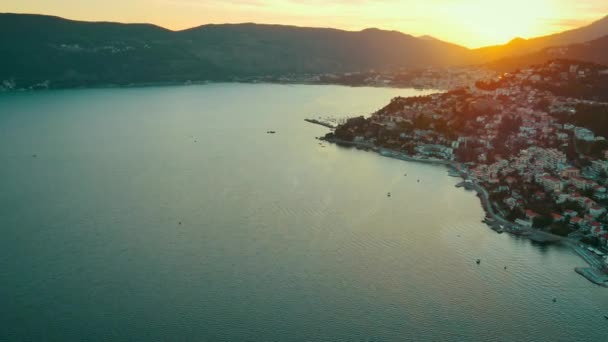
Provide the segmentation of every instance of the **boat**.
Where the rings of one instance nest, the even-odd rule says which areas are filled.
[[[277,132],[275,131],[267,131],[267,134],[274,134]]]
[[[608,319],[608,315],[604,315],[605,318]]]
[[[553,299],[554,304],[557,300],[556,298],[553,298]]]
[[[478,265],[480,264],[481,260],[479,259],[477,259],[476,262]]]
[[[389,191],[387,194],[387,197],[391,197],[391,193]]]

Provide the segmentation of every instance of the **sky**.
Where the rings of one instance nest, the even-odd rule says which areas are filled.
[[[417,36],[428,35],[472,48],[505,43],[516,37],[529,38],[553,33],[582,26],[608,15],[608,0],[380,0],[1,0],[0,12],[48,14],[78,20],[132,22],[146,22],[176,30],[212,23],[236,23],[249,22],[336,28],[351,30],[359,30],[372,27],[399,31]]]

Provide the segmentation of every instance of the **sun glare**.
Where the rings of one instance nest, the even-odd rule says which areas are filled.
[[[447,6],[448,15],[459,23],[449,23],[452,25],[457,24],[461,31],[469,37],[470,41],[467,45],[477,45],[505,43],[516,37],[528,38],[534,36],[543,34],[547,29],[549,19],[554,15],[556,8],[547,0],[513,0],[509,1],[482,1],[463,3],[455,3]]]

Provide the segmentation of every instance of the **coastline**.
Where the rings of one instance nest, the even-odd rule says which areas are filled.
[[[334,138],[329,139],[325,138],[320,139],[340,146],[349,147],[353,147],[367,151],[372,151],[384,157],[407,161],[414,162],[445,166],[449,169],[457,171],[458,175],[464,181],[456,185],[459,187],[463,187],[469,190],[474,190],[479,197],[486,216],[483,222],[490,228],[500,233],[505,232],[518,236],[522,236],[536,243],[557,243],[562,244],[568,247],[589,265],[589,267],[577,267],[573,270],[584,277],[591,282],[599,286],[608,287],[608,275],[602,270],[603,266],[601,260],[589,251],[585,245],[578,241],[514,223],[507,220],[493,210],[487,189],[469,179],[468,175],[464,169],[463,164],[453,161],[435,159],[421,158],[407,155],[403,153],[389,149],[381,148],[369,143],[356,142],[343,140]],[[492,223],[488,222],[491,219]]]
[[[81,90],[104,89],[127,89],[138,88],[161,87],[168,87],[191,86],[211,84],[265,84],[288,85],[328,85],[341,86],[353,88],[363,88],[367,87],[372,88],[405,89],[414,89],[418,91],[430,91],[443,92],[447,90],[435,87],[417,87],[402,85],[370,84],[354,84],[331,82],[303,81],[254,80],[205,80],[201,81],[170,81],[148,82],[121,84],[98,84],[89,86],[85,85],[76,86],[38,87],[20,88],[6,89],[0,88],[0,94],[5,94],[31,92],[62,90]]]

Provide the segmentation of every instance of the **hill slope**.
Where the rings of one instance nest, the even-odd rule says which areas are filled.
[[[505,58],[488,63],[488,66],[499,71],[511,71],[531,65],[537,64],[541,64],[554,59],[564,59],[585,61],[599,64],[608,65],[608,34],[604,37],[580,44],[574,44],[566,46],[562,46],[547,48],[537,52],[521,56]]]
[[[608,16],[607,16],[586,26],[571,30],[566,31],[559,33],[535,38],[527,39],[517,38],[504,45],[493,46],[476,49],[475,52],[478,58],[483,61],[488,61],[536,52],[545,48],[556,46],[568,45],[587,42],[608,35]]]
[[[372,29],[356,32],[328,29],[256,24],[210,25],[174,32],[153,25],[85,22],[73,21],[51,16],[11,14],[0,14],[0,81],[13,79],[18,87],[26,87],[49,80],[52,87],[64,87],[155,82],[180,82],[188,80],[227,80],[235,77],[306,73],[338,72],[405,67],[441,66],[469,63],[472,59],[471,50],[436,40],[421,39],[397,32]]]

